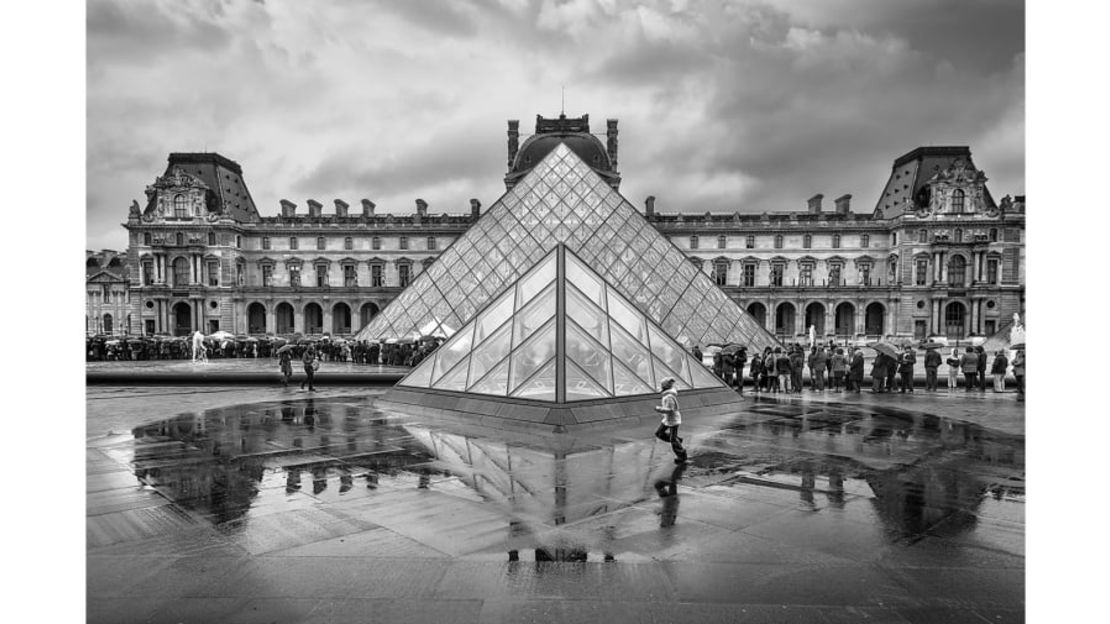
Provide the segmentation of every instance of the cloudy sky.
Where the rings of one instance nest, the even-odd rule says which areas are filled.
[[[767,211],[804,209],[808,196],[852,194],[857,213],[873,209],[894,158],[920,145],[968,144],[995,197],[1025,193],[1025,7],[1017,0],[769,0],[759,1],[621,0],[315,0],[90,0],[87,4],[87,248],[124,249],[127,208],[162,171],[172,151],[216,151],[238,162],[262,215],[277,215],[280,199],[321,201],[330,213],[333,199],[372,199],[380,211],[411,213],[419,196],[437,212],[466,212],[472,196],[488,207],[504,192],[507,119],[520,119],[523,134],[532,133],[535,115],[557,116],[564,86],[567,115],[591,114],[591,130],[604,135],[604,119],[619,120],[622,193],[637,206],[653,194],[661,211]]]

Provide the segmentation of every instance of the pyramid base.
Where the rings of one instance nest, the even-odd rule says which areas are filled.
[[[573,427],[614,423],[622,421],[657,421],[661,416],[652,409],[659,404],[659,396],[654,394],[557,404],[537,401],[428,389],[418,389],[395,386],[374,402],[379,408],[420,417],[440,417],[500,428],[511,428],[536,426]],[[691,422],[700,418],[738,413],[745,404],[734,390],[723,388],[681,390],[679,397],[684,422]]]

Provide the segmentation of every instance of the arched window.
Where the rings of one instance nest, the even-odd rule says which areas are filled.
[[[173,269],[173,280],[174,286],[187,286],[190,282],[190,264],[188,259],[184,257],[179,257],[174,260],[172,265]]]
[[[965,194],[963,190],[959,189],[955,189],[952,193],[951,198],[951,213],[964,213],[964,204]]]
[[[699,237],[695,235],[690,237],[689,242],[689,249],[699,249]]]
[[[723,235],[719,235],[717,241],[717,245],[718,249],[726,249],[727,237]]]
[[[174,196],[173,202],[174,210],[174,216],[177,218],[183,218],[188,217],[188,205],[187,198],[182,193]]]
[[[949,263],[948,274],[948,282],[950,286],[962,286],[965,284],[966,262],[963,256],[956,255],[951,258]]]

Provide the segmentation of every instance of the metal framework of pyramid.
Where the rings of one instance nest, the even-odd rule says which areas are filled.
[[[737,342],[757,351],[780,343],[722,291],[707,275],[694,267],[685,254],[647,222],[636,209],[564,144],[560,144],[498,201],[358,334],[356,338],[381,340],[427,334],[451,336],[491,302],[492,298],[522,277],[525,271],[561,243],[596,271],[606,283],[619,285],[636,309],[663,328],[665,333],[686,345]]]
[[[558,245],[496,298],[398,384],[403,386],[559,403],[654,394],[664,378],[673,377],[679,390],[728,388],[619,292],[562,245]]]

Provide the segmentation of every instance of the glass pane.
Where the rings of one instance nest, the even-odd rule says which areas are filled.
[[[429,385],[434,364],[435,353],[432,356],[424,361],[413,371],[405,378],[398,382],[398,385],[418,387],[428,387]]]
[[[591,271],[584,267],[578,259],[570,254],[566,254],[566,280],[574,285],[594,303],[605,310],[605,304],[603,299],[604,289],[603,284]]]
[[[433,371],[432,380],[438,380],[446,372],[456,365],[461,359],[471,351],[472,328],[468,327],[465,331],[461,331],[436,350],[436,365]]]
[[[680,375],[672,370],[670,370],[657,358],[653,358],[653,364],[656,375],[656,386],[660,386],[663,379],[670,377],[675,379],[675,387],[680,390],[691,388],[688,382]]]
[[[647,347],[638,342],[617,325],[612,325],[612,354],[615,359],[628,367],[644,382],[653,387],[656,385],[651,372],[650,357]]]
[[[585,332],[572,321],[567,321],[566,326],[566,340],[565,345],[567,358],[576,363],[608,392],[612,387],[612,377],[610,357],[606,349],[588,337]]]
[[[508,390],[509,359],[505,358],[486,376],[470,387],[468,391],[473,393],[488,394],[503,396],[507,396]],[[473,358],[477,358],[477,352],[472,359],[471,370],[473,371],[477,363]]]
[[[583,372],[572,362],[567,362],[566,369],[566,400],[570,401],[611,397],[609,393],[599,386],[596,382]]]
[[[514,351],[511,357],[512,361],[510,380],[510,386],[516,388],[527,379],[549,359],[555,355],[555,322],[552,320],[523,345]]]
[[[653,326],[649,326],[650,342],[651,350],[653,355],[663,361],[671,371],[681,374],[685,357],[685,353],[673,342]]]
[[[691,382],[694,388],[712,388],[722,386],[722,382],[703,365],[699,365],[694,363],[689,366],[691,374]]]
[[[536,400],[550,401],[554,401],[556,397],[555,380],[555,363],[553,358],[532,378],[516,389],[511,396]]]
[[[528,302],[534,295],[538,293],[556,277],[557,259],[556,253],[551,255],[544,260],[518,283],[518,297],[516,307],[520,308]]]
[[[646,343],[645,322],[642,315],[628,302],[611,288],[608,288],[608,309],[609,315],[628,331],[637,340]]]
[[[509,291],[503,295],[498,301],[481,314],[477,322],[476,333],[474,337],[475,345],[479,345],[511,316],[513,311],[513,292]]]
[[[521,344],[540,327],[555,315],[556,309],[556,289],[555,284],[551,284],[523,310],[517,313],[513,322],[514,328],[513,343],[514,347]]]
[[[625,367],[617,357],[613,357],[614,396],[624,396],[651,393],[655,392],[654,388],[638,376],[634,374]],[[643,369],[647,369],[645,360]]]
[[[591,304],[573,285],[566,285],[566,314],[568,318],[572,319],[592,337],[607,349],[609,344],[608,331],[608,321],[606,315],[598,308]]]
[[[496,333],[474,350],[471,359],[471,370],[468,383],[472,384],[479,380],[492,367],[507,356],[510,350],[510,333],[511,323],[505,323]]]
[[[431,387],[443,390],[464,391],[466,386],[468,366],[469,363],[468,358],[464,358],[455,368],[450,371]]]

